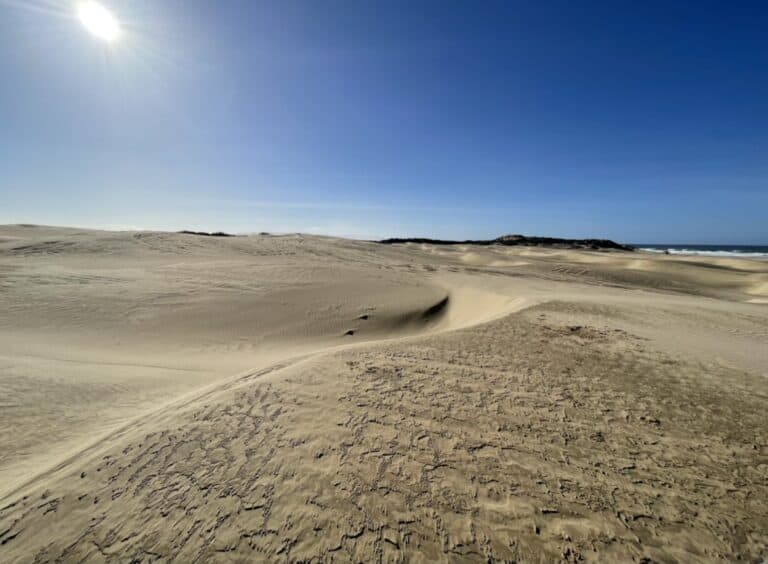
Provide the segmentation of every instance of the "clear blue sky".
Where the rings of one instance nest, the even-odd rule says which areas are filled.
[[[125,28],[122,38],[110,46],[88,34],[75,16],[75,0],[0,0],[0,223],[24,222],[93,227],[187,228],[244,231],[298,231],[360,236],[418,235],[455,238],[495,236],[504,233],[606,237],[632,242],[768,243],[768,2],[505,1],[501,2],[179,0],[102,0]]]

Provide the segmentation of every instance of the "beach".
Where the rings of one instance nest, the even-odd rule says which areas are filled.
[[[656,561],[660,562],[759,561],[768,557],[768,265],[766,259],[518,246],[392,244],[296,234],[223,237],[161,232],[121,232],[15,225],[0,229],[0,562],[248,561]]]

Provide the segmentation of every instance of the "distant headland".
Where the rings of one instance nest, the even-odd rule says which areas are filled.
[[[571,239],[547,237],[529,236],[516,234],[502,236],[489,240],[469,240],[459,241],[422,238],[390,238],[379,241],[379,243],[386,244],[411,243],[442,245],[453,245],[458,244],[475,245],[532,246],[571,249],[610,250],[635,251],[635,247],[618,243],[608,239]]]

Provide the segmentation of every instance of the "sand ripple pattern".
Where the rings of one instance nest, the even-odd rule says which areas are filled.
[[[74,464],[67,475],[0,510],[0,561],[48,562],[203,561],[560,561],[753,561],[765,557],[768,540],[768,463],[765,382],[736,370],[661,353],[645,341],[610,326],[610,319],[583,326],[562,325],[542,306],[486,325],[442,335],[340,352],[265,371],[183,407],[147,432],[125,438],[91,461]]]

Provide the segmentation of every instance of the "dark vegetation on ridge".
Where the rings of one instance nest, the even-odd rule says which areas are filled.
[[[201,236],[222,237],[234,237],[235,235],[219,231],[217,232],[207,232],[197,231],[183,230],[178,233],[184,234]]]
[[[608,239],[571,239],[517,235],[505,235],[491,240],[471,240],[459,241],[422,238],[392,238],[378,241],[383,244],[412,243],[442,245],[465,244],[476,245],[531,246],[576,249],[609,250],[635,251],[635,247],[624,245]]]

